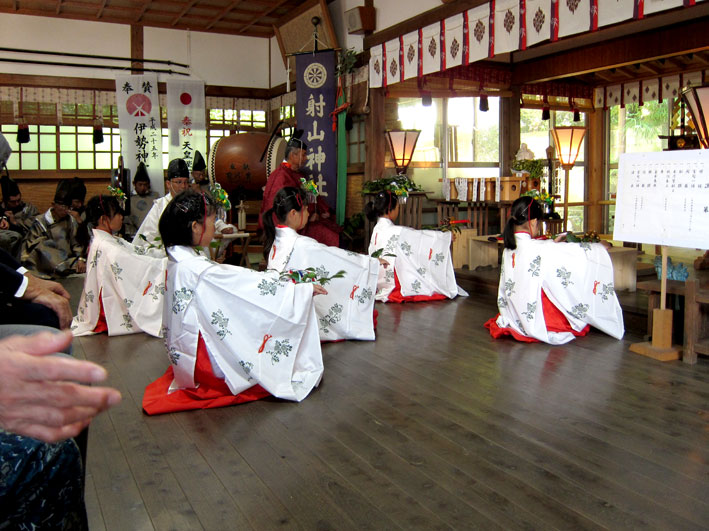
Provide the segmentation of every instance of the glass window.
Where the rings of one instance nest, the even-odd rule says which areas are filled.
[[[480,98],[452,98],[448,100],[447,113],[449,137],[449,162],[497,162],[499,158],[499,98],[488,98],[488,104],[489,110],[484,112],[479,109],[480,103]]]
[[[412,160],[414,162],[441,162],[440,133],[442,126],[442,99],[436,97],[429,106],[423,106],[421,98],[401,98],[398,103],[398,119],[403,129],[417,129],[421,131]]]
[[[625,153],[648,152],[657,152],[667,148],[667,140],[658,138],[662,135],[665,136],[669,134],[670,117],[669,112],[670,100],[665,100],[661,102],[653,101],[645,102],[642,106],[635,104],[627,105],[623,108],[616,106],[611,107],[607,112],[609,131],[609,139],[607,147],[607,170],[605,188],[606,199],[613,200],[617,191],[618,163],[620,154]],[[609,205],[605,213],[605,231],[612,233],[614,226],[615,205]]]

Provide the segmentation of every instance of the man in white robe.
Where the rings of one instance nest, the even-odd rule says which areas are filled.
[[[167,172],[167,182],[168,193],[164,196],[155,200],[151,209],[148,213],[137,232],[133,242],[138,245],[147,246],[151,244],[156,245],[160,245],[159,221],[162,214],[170,201],[182,192],[188,189],[189,185],[190,173],[187,164],[181,159],[175,159],[170,162]],[[222,221],[224,220],[217,219],[215,226],[217,232],[224,234],[230,234],[235,232],[235,227]]]
[[[370,241],[369,250],[370,254],[383,249],[381,257],[390,265],[386,268],[380,266],[376,300],[386,302],[397,302],[431,300],[453,298],[458,295],[467,296],[466,292],[457,286],[453,266],[450,249],[451,241],[451,233],[431,230],[417,230],[395,224],[385,217],[380,217],[375,225]],[[401,288],[397,290],[397,280]]]
[[[303,270],[309,267],[315,268],[319,277],[329,277],[342,270],[346,271],[344,277],[333,279],[325,285],[328,294],[315,296],[315,305],[321,339],[330,341],[346,339],[375,340],[373,310],[379,265],[379,261],[366,255],[345,251],[338,248],[324,245],[309,237],[300,235],[290,227],[277,227],[275,240],[269,255],[268,268],[281,272],[292,270]]]
[[[535,240],[526,232],[517,232],[515,236],[517,249],[504,249],[498,293],[499,315],[494,322],[487,325],[494,337],[498,337],[495,327],[519,335],[555,345],[567,343],[577,335],[582,334],[586,326],[590,325],[618,339],[624,336],[623,314],[614,289],[613,278],[613,267],[608,253],[601,243],[556,243],[550,240]],[[571,331],[550,330],[544,312],[543,293],[568,321]]]

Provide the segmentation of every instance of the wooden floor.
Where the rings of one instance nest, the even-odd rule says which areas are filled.
[[[324,344],[325,371],[322,385],[300,404],[268,400],[233,407],[150,417],[141,414],[143,387],[163,373],[168,364],[161,341],[142,334],[112,338],[102,335],[75,340],[76,354],[107,366],[111,384],[123,391],[123,403],[94,420],[90,430],[86,496],[91,530],[190,529],[484,529],[709,529],[709,360],[702,357],[697,365],[656,362],[628,352],[628,344],[642,338],[632,335],[619,342],[596,331],[564,347],[491,340],[482,323],[496,312],[491,296],[472,296],[430,304],[380,305],[377,341]]]

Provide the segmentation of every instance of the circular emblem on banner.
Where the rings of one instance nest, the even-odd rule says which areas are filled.
[[[327,79],[327,72],[324,66],[319,63],[311,63],[305,70],[303,76],[305,82],[308,87],[312,89],[316,89],[324,85]]]
[[[126,109],[129,114],[136,117],[147,116],[150,114],[152,108],[152,104],[149,97],[143,94],[134,94],[129,97],[126,102]]]
[[[180,95],[180,100],[183,105],[190,105],[192,101],[192,98],[190,94],[186,92],[185,92]]]

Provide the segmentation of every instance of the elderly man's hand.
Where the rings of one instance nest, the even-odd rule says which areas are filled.
[[[65,348],[71,341],[72,337],[69,331],[57,333],[44,332],[30,336],[11,336],[0,341],[0,427],[8,431],[51,443],[75,436],[87,426],[95,415],[120,402],[121,396],[117,390],[105,387],[91,387],[87,385],[105,380],[107,373],[102,367],[91,362],[50,355]]]
[[[61,328],[69,328],[72,318],[71,309],[69,305],[69,295],[63,287],[57,283],[40,279],[29,274],[27,274],[28,284],[22,299],[41,304],[50,308],[57,314]]]

